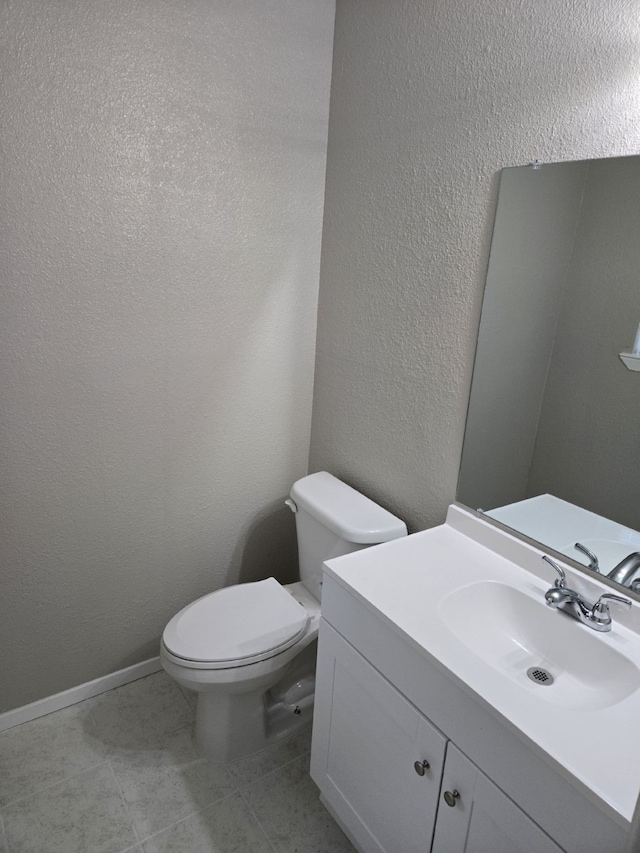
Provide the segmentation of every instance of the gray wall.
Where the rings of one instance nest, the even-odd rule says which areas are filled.
[[[230,582],[276,574],[286,580],[295,569],[293,519],[280,505],[294,479],[307,472],[333,21],[333,0],[190,0],[180,1],[17,0],[1,4],[2,125],[1,352],[2,543],[0,593],[0,712],[157,654],[158,638],[167,619],[194,597]]]
[[[502,172],[475,362],[482,367],[475,372],[470,398],[456,499],[471,507],[489,509],[521,500],[527,489],[544,392],[578,219],[588,164],[582,162],[573,164],[553,164],[537,170],[528,167],[509,169]]]
[[[622,155],[640,151],[640,88],[636,9],[625,0],[522,4],[502,0],[449,2],[442,0],[338,0],[332,93],[310,469],[329,468],[403,516],[414,529],[441,522],[455,493],[475,341],[500,169],[538,159],[552,161]]]
[[[638,461],[640,454],[640,374],[629,371],[618,358],[618,352],[631,350],[640,316],[640,157],[591,163],[588,177],[542,411],[528,494],[547,492],[638,529]]]

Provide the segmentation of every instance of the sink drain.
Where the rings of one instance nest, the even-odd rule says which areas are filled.
[[[529,679],[540,685],[550,686],[554,681],[554,677],[546,669],[539,667],[530,667],[526,673]]]

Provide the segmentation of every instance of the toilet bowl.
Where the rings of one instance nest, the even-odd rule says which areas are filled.
[[[315,473],[295,482],[288,505],[295,512],[301,581],[283,586],[274,578],[226,587],[200,598],[177,613],[165,627],[159,656],[164,669],[178,684],[197,694],[195,740],[197,749],[215,762],[227,763],[246,757],[288,738],[311,722],[315,681],[316,641],[319,629],[322,561],[407,534],[404,523],[364,496],[326,472]]]
[[[197,693],[195,741],[199,751],[215,761],[226,763],[258,752],[275,742],[288,738],[311,721],[316,651],[305,660],[300,653],[315,642],[318,634],[320,605],[300,582],[284,586],[271,578],[262,582],[232,586],[206,596],[184,609],[171,620],[164,632],[161,647],[161,662],[166,672],[182,686]],[[207,636],[207,617],[215,627],[213,638]],[[288,690],[295,701],[282,702]],[[258,613],[256,605],[263,598],[264,609]],[[222,628],[231,628],[230,635],[222,637]],[[272,617],[264,624],[258,619],[265,615]],[[282,681],[281,689],[266,693]],[[297,697],[294,689],[299,682],[302,686]],[[192,612],[198,604],[202,607],[200,614]],[[310,688],[306,696],[301,692],[306,684]],[[217,614],[223,624],[215,623]]]

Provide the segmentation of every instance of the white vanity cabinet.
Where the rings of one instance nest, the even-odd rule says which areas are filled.
[[[558,847],[378,671],[326,622],[322,623],[319,650],[312,761],[312,775],[332,811],[363,853],[562,853]]]
[[[426,853],[431,847],[447,741],[437,729],[330,626],[322,625],[321,650],[317,673],[312,775],[340,820],[365,853]]]
[[[330,561],[324,576],[311,762],[311,773],[327,806],[362,853],[625,853],[629,823],[563,766],[556,758],[523,732],[441,661],[454,641],[441,625],[431,629],[439,616],[427,589],[419,587],[423,544],[444,539],[437,567],[438,577],[451,568],[445,563],[451,547],[461,547],[457,538],[430,532]],[[596,755],[604,743],[615,746],[616,731],[596,732],[588,744],[574,736],[582,717],[572,729],[569,715],[539,709],[552,720],[564,718],[563,737],[581,753],[583,747]],[[417,575],[407,569],[415,545],[420,545]],[[475,669],[490,679],[492,670],[470,661]],[[457,791],[461,795],[448,806],[443,795]],[[468,567],[474,554],[470,552],[462,564]],[[525,694],[533,704],[539,694]]]
[[[561,849],[520,809],[466,757],[449,741],[442,785],[442,792],[432,853],[515,853],[561,853]]]

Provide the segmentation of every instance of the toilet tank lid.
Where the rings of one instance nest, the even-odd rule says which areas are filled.
[[[332,531],[347,541],[357,544],[377,544],[408,535],[405,523],[377,504],[354,489],[327,472],[317,472],[295,482],[291,490],[291,497],[297,505],[305,510]]]

